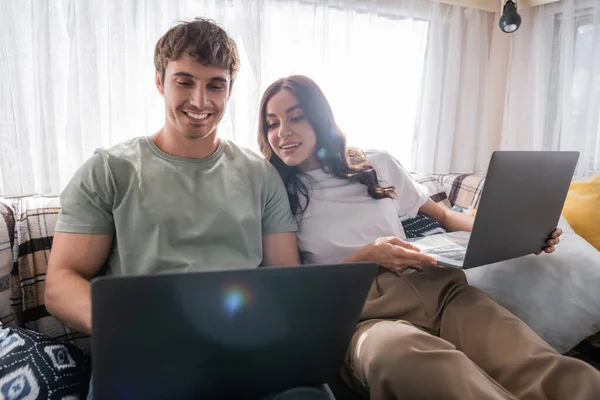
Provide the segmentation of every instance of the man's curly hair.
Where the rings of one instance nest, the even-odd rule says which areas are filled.
[[[161,82],[164,82],[165,72],[168,62],[176,60],[184,53],[196,59],[196,61],[203,65],[220,67],[229,70],[231,75],[231,82],[233,82],[240,68],[240,61],[236,44],[222,28],[213,20],[202,18],[197,18],[192,21],[180,23],[169,30],[160,38],[155,47],[154,58],[155,69],[160,74]]]

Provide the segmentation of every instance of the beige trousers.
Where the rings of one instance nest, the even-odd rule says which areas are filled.
[[[371,287],[361,318],[351,342],[342,375],[347,384],[374,400],[393,399],[443,400],[448,399],[474,400],[497,399],[532,399],[589,400],[600,399],[600,372],[580,360],[560,355],[518,318],[492,300],[490,296],[467,283],[464,273],[460,270],[435,267],[426,267],[405,275],[382,270]]]

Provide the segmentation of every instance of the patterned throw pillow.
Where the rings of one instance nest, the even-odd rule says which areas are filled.
[[[408,239],[427,236],[442,233],[446,233],[446,230],[434,219],[423,213],[419,212],[414,218],[401,217],[401,221],[406,235]]]
[[[427,189],[430,198],[435,202],[448,208],[453,207],[447,196],[446,192],[444,188],[440,183],[435,176],[429,175],[421,175],[414,173],[410,173],[415,181],[419,183]]]
[[[0,199],[0,324],[15,323],[16,315],[15,309],[19,308],[13,304],[17,302],[10,299],[15,298],[20,294],[20,288],[14,283],[18,283],[18,278],[13,274],[15,245],[15,218],[12,209],[12,202],[9,200]]]
[[[54,230],[60,210],[60,199],[56,197],[43,197],[36,196],[22,198],[14,204],[17,255],[18,263],[18,274],[14,274],[15,280],[13,284],[18,290],[21,301],[19,305],[20,310],[16,310],[18,325],[45,335],[50,338],[71,343],[86,350],[91,350],[91,344],[89,336],[72,330],[50,315],[45,307],[44,302],[45,279],[48,266],[48,261],[54,234]]]
[[[0,399],[49,399],[72,400],[86,398],[91,370],[91,362],[90,357],[77,347],[69,343],[56,341],[38,333],[23,328],[7,326],[0,326]]]
[[[465,209],[474,209],[478,208],[479,203],[485,181],[485,175],[481,174],[445,174],[443,175],[438,175],[437,180],[448,194],[448,199],[451,204]]]
[[[438,222],[424,213],[419,212],[414,218],[408,218],[405,216],[399,216],[407,238],[409,239],[447,232]],[[429,195],[430,199],[444,207],[450,208],[453,206],[448,199],[444,188],[437,180],[435,176],[420,175],[412,172],[412,176],[415,181],[426,187]]]

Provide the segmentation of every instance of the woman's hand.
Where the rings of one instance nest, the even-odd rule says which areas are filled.
[[[557,227],[555,231],[552,233],[550,237],[546,243],[548,247],[545,247],[543,251],[540,251],[534,254],[538,255],[543,252],[547,253],[551,253],[555,251],[555,246],[560,243],[560,237],[563,233],[563,230],[561,228]]]
[[[396,237],[382,237],[367,245],[362,248],[356,253],[343,262],[371,261],[375,262],[379,265],[393,271],[402,271],[410,266],[418,266],[437,265],[437,261],[431,256],[421,253],[419,248]]]

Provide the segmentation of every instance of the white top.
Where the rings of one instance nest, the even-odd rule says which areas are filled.
[[[345,179],[337,178],[320,170],[309,172],[307,177],[301,177],[309,192],[309,205],[304,214],[297,216],[299,226],[298,237],[298,244],[305,263],[338,263],[369,243],[380,237],[396,236],[402,239],[406,238],[399,216],[415,217],[420,207],[429,199],[427,189],[415,181],[396,159],[386,152],[380,151],[367,151],[365,154],[377,173],[381,187],[394,186],[397,196],[393,199],[388,198],[377,200],[372,198],[367,191],[367,186]],[[305,202],[300,198],[301,204]]]

